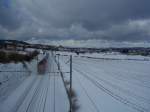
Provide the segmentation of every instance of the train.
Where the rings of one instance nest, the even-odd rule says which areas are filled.
[[[37,66],[38,70],[38,74],[42,75],[46,73],[48,66],[48,60],[49,54],[47,53],[45,57],[39,62]]]

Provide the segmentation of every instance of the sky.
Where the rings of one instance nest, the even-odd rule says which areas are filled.
[[[34,41],[39,40],[43,42],[47,42],[44,40],[48,40],[50,42],[57,43],[70,46],[92,46],[96,47],[107,46],[149,46],[150,40],[150,0],[0,0],[0,39],[15,39],[29,41]]]

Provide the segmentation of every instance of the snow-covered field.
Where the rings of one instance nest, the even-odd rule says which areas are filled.
[[[98,54],[84,54],[77,56],[76,54],[65,52],[56,52],[62,55],[73,55],[73,90],[75,91],[76,99],[76,106],[80,108],[78,108],[77,112],[150,112],[150,68],[150,57],[138,56],[132,56],[124,55],[116,53]],[[3,82],[0,86],[0,112],[68,112],[69,108],[69,101],[65,89],[63,82],[57,68],[56,62],[54,60],[54,56],[51,52],[48,59],[48,69],[44,75],[37,75],[37,63],[46,55],[41,55],[30,63],[26,63],[27,67],[25,67],[21,64],[10,64],[0,65],[0,71],[31,71],[31,73],[27,72],[18,73],[12,72],[0,72],[0,82]],[[62,72],[69,72],[69,56],[60,56],[59,61]],[[69,73],[64,74],[65,81],[69,81]]]
[[[127,55],[116,52],[101,53],[80,53],[80,55],[75,54],[77,53],[67,52],[57,52],[62,55],[67,55],[65,54],[70,55],[72,55],[76,57],[85,57],[94,58],[105,59],[120,60],[130,60],[145,61],[150,61],[150,57],[146,56],[134,55]]]
[[[149,70],[150,64],[149,57],[139,56],[132,56],[117,54],[116,53],[110,54],[87,54],[76,56],[76,54],[63,52],[62,55],[68,55],[72,54],[73,56],[73,88],[75,91],[77,95],[78,101],[78,103],[80,107],[78,111],[81,112],[150,112],[150,68]],[[67,60],[68,62],[69,57],[65,56],[60,56],[60,60],[61,66],[62,71],[68,71],[69,69],[69,63],[66,64]],[[97,59],[87,58],[83,56],[100,58],[101,59]],[[67,81],[68,79],[69,78],[67,74],[64,75]]]

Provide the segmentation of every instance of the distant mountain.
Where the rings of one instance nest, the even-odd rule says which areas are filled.
[[[0,40],[0,44],[18,44],[29,45],[29,43],[23,41],[13,40]]]

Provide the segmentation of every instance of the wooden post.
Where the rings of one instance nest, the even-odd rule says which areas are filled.
[[[70,55],[70,112],[72,112],[72,55]]]

